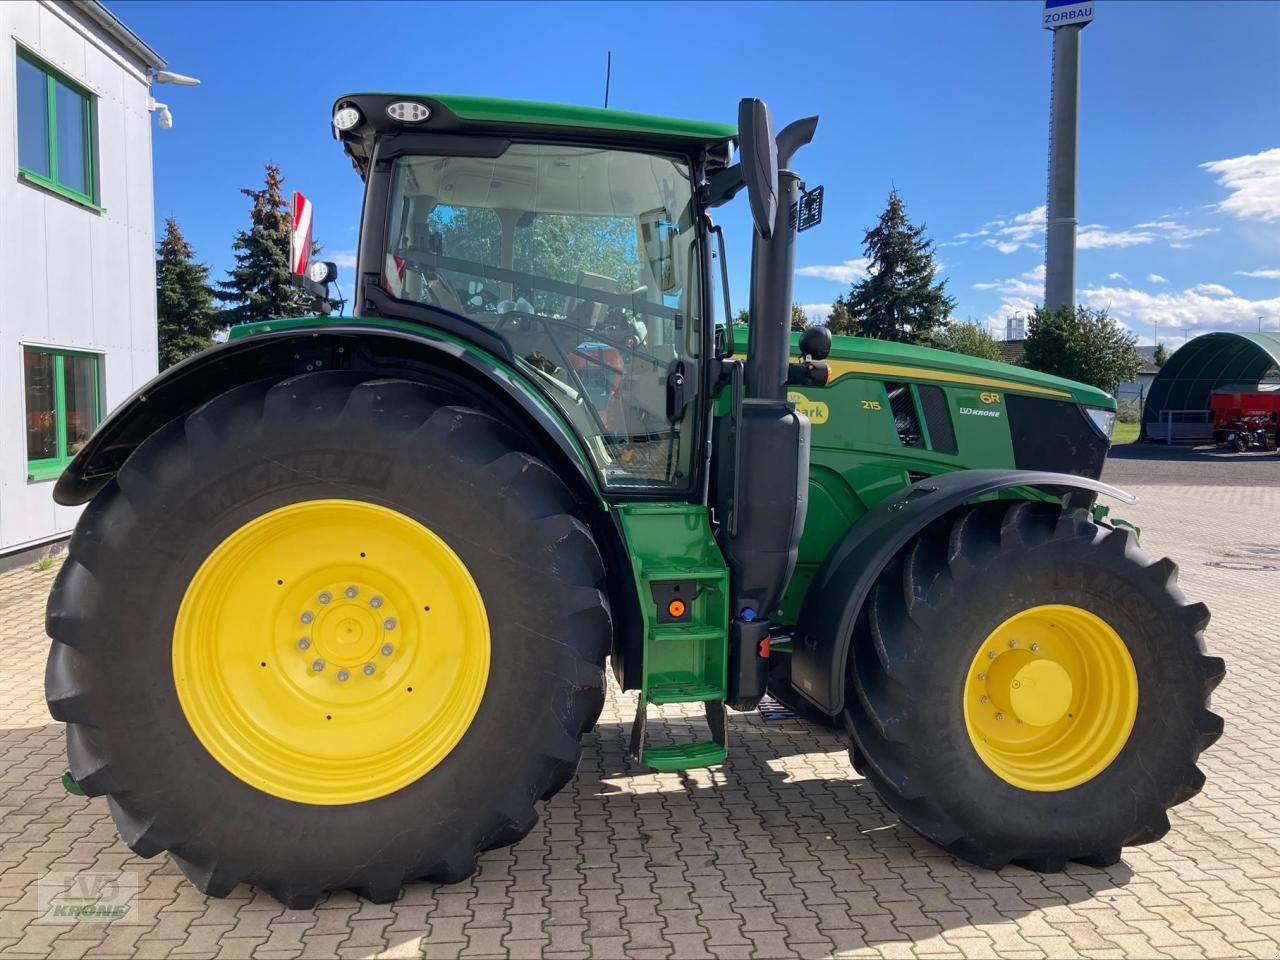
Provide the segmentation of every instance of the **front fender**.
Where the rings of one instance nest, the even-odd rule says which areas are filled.
[[[58,479],[52,496],[59,505],[85,504],[113,477],[136,447],[159,428],[239,384],[264,379],[282,379],[320,369],[368,369],[372,375],[412,377],[417,370],[448,379],[486,401],[492,412],[510,417],[546,449],[549,458],[572,477],[581,492],[603,505],[596,475],[575,433],[551,404],[525,378],[498,357],[417,325],[359,318],[322,318],[314,320],[285,320],[263,325],[174,365],[139,389],[105,419]]]
[[[845,666],[855,622],[875,580],[892,559],[922,529],[945,514],[981,496],[1010,488],[1071,488],[1106,494],[1127,503],[1137,503],[1137,497],[1104,483],[1086,477],[1041,471],[985,469],[956,471],[924,479],[887,498],[856,522],[825,558],[808,589],[794,635],[790,667],[792,684],[799,694],[830,715],[838,714],[844,707]]]

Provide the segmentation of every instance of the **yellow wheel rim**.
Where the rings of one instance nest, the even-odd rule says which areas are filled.
[[[1106,621],[1081,607],[1054,604],[1032,607],[1005,620],[982,642],[970,665],[963,696],[965,724],[973,747],[988,767],[1008,783],[1032,791],[1058,791],[1077,786],[1100,774],[1115,758],[1128,740],[1136,717],[1139,691],[1136,670],[1124,641]]]
[[[175,624],[172,663],[178,696],[187,721],[204,747],[231,773],[250,785],[284,799],[313,804],[356,803],[389,794],[422,777],[448,755],[469,728],[483,697],[490,661],[489,625],[481,594],[463,562],[439,536],[406,515],[372,503],[335,499],[300,502],[266,513],[233,532],[208,556],[187,587]]]

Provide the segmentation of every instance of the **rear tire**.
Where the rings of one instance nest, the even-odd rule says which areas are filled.
[[[53,641],[45,680],[51,715],[66,722],[71,774],[88,795],[105,795],[122,837],[141,857],[170,851],[185,874],[206,894],[225,897],[239,882],[258,885],[292,908],[306,908],[328,890],[350,888],[379,903],[395,900],[405,880],[457,882],[474,872],[477,852],[519,841],[537,821],[535,803],[568,782],[580,757],[580,738],[595,722],[604,700],[603,666],[612,634],[601,556],[565,485],[508,426],[430,385],[348,372],[328,372],[237,387],[162,429],[141,445],[83,513],[49,602],[46,626]],[[325,802],[326,780],[300,786],[315,802],[300,802],[273,783],[252,784],[214,755],[198,728],[175,679],[183,602],[216,548],[269,513],[314,501],[370,505],[414,522],[448,545],[473,582],[488,620],[487,664],[469,721],[432,767],[417,775],[411,745],[405,784],[356,802]],[[439,671],[428,609],[405,603],[395,640],[420,637],[425,676]],[[365,677],[356,665],[335,697],[391,674],[375,643]],[[369,575],[407,584],[423,602],[423,570],[380,569]],[[285,762],[320,771],[331,759],[290,755],[291,738],[275,736]],[[322,640],[317,629],[316,648],[301,655],[287,683],[309,684],[308,660]],[[338,577],[373,559],[356,560],[358,525]],[[269,639],[263,639],[263,674],[277,667]],[[215,666],[233,694],[239,682],[229,667]],[[300,553],[297,576],[321,561]],[[332,535],[315,544],[317,557],[334,547]],[[269,600],[260,611],[263,625],[274,622]],[[335,731],[317,714],[316,730]],[[261,729],[278,735],[268,716]]]
[[[1188,604],[1176,584],[1177,568],[1170,560],[1153,561],[1139,549],[1131,530],[1098,525],[1084,508],[1029,502],[990,502],[962,510],[935,524],[910,543],[878,579],[856,627],[848,669],[845,715],[855,764],[904,822],[956,856],[993,869],[1013,861],[1036,870],[1058,870],[1071,859],[1099,865],[1118,861],[1122,847],[1156,841],[1170,829],[1166,811],[1198,793],[1204,781],[1196,758],[1221,735],[1222,720],[1207,709],[1210,694],[1223,675],[1223,661],[1204,654],[1203,631],[1210,616],[1203,604]],[[987,764],[968,726],[966,709],[974,709],[970,675],[1003,654],[982,650],[993,633],[1010,619],[1048,605],[1069,605],[1107,623],[1127,650],[1136,674],[1136,709],[1127,738],[1122,730],[1112,759],[1080,784],[1029,788]],[[1023,722],[1013,713],[995,718],[1003,725]],[[1048,748],[1032,758],[1033,763],[1056,758]]]

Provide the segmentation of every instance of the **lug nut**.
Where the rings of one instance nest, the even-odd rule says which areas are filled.
[[[393,618],[387,618],[383,623],[384,629],[389,630],[387,631],[393,630],[396,626],[396,620]]]
[[[338,671],[336,677],[339,682],[345,682],[350,676],[348,671],[344,668]]]
[[[328,591],[324,591],[318,595],[318,602],[323,605],[326,605],[331,602],[332,596]]]
[[[358,588],[353,585],[347,587],[345,591],[345,595],[349,598],[355,598],[358,594]]]
[[[394,648],[391,643],[385,643],[381,646],[380,651],[383,656],[390,656],[393,652]]]
[[[997,658],[997,653],[994,651],[988,651],[988,659],[993,660]]]
[[[373,663],[368,663],[364,665],[363,670],[364,675],[368,676],[372,676],[375,672],[376,669]]]
[[[1002,721],[1004,718],[1004,714],[1001,712],[997,712],[995,715],[995,719],[998,721]]]
[[[381,607],[383,603],[382,597],[375,596],[370,599],[369,603],[372,608],[376,609]]]
[[[1017,647],[1017,643],[1016,639],[1008,641],[1008,646],[1012,649]]]
[[[317,659],[313,661],[312,666],[313,671],[320,672],[324,670],[325,666],[325,661],[322,659]]]
[[[301,622],[304,624],[309,624],[313,622],[314,616],[312,612],[308,610],[303,612],[300,617]]]
[[[989,701],[988,696],[984,695],[980,697],[980,703],[986,705]]]
[[[986,680],[986,673],[979,673],[977,676],[977,680],[981,682]]]
[[[1033,642],[1030,647],[1030,649],[1033,653],[1039,651],[1040,646],[1037,642]]]
[[[298,648],[302,650],[308,649],[311,644],[310,637],[304,636],[299,638],[298,643]]]

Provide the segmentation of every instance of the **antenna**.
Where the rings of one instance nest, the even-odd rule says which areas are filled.
[[[606,75],[605,84],[604,101],[603,106],[607,110],[609,100],[611,73],[611,51],[607,51]]]

